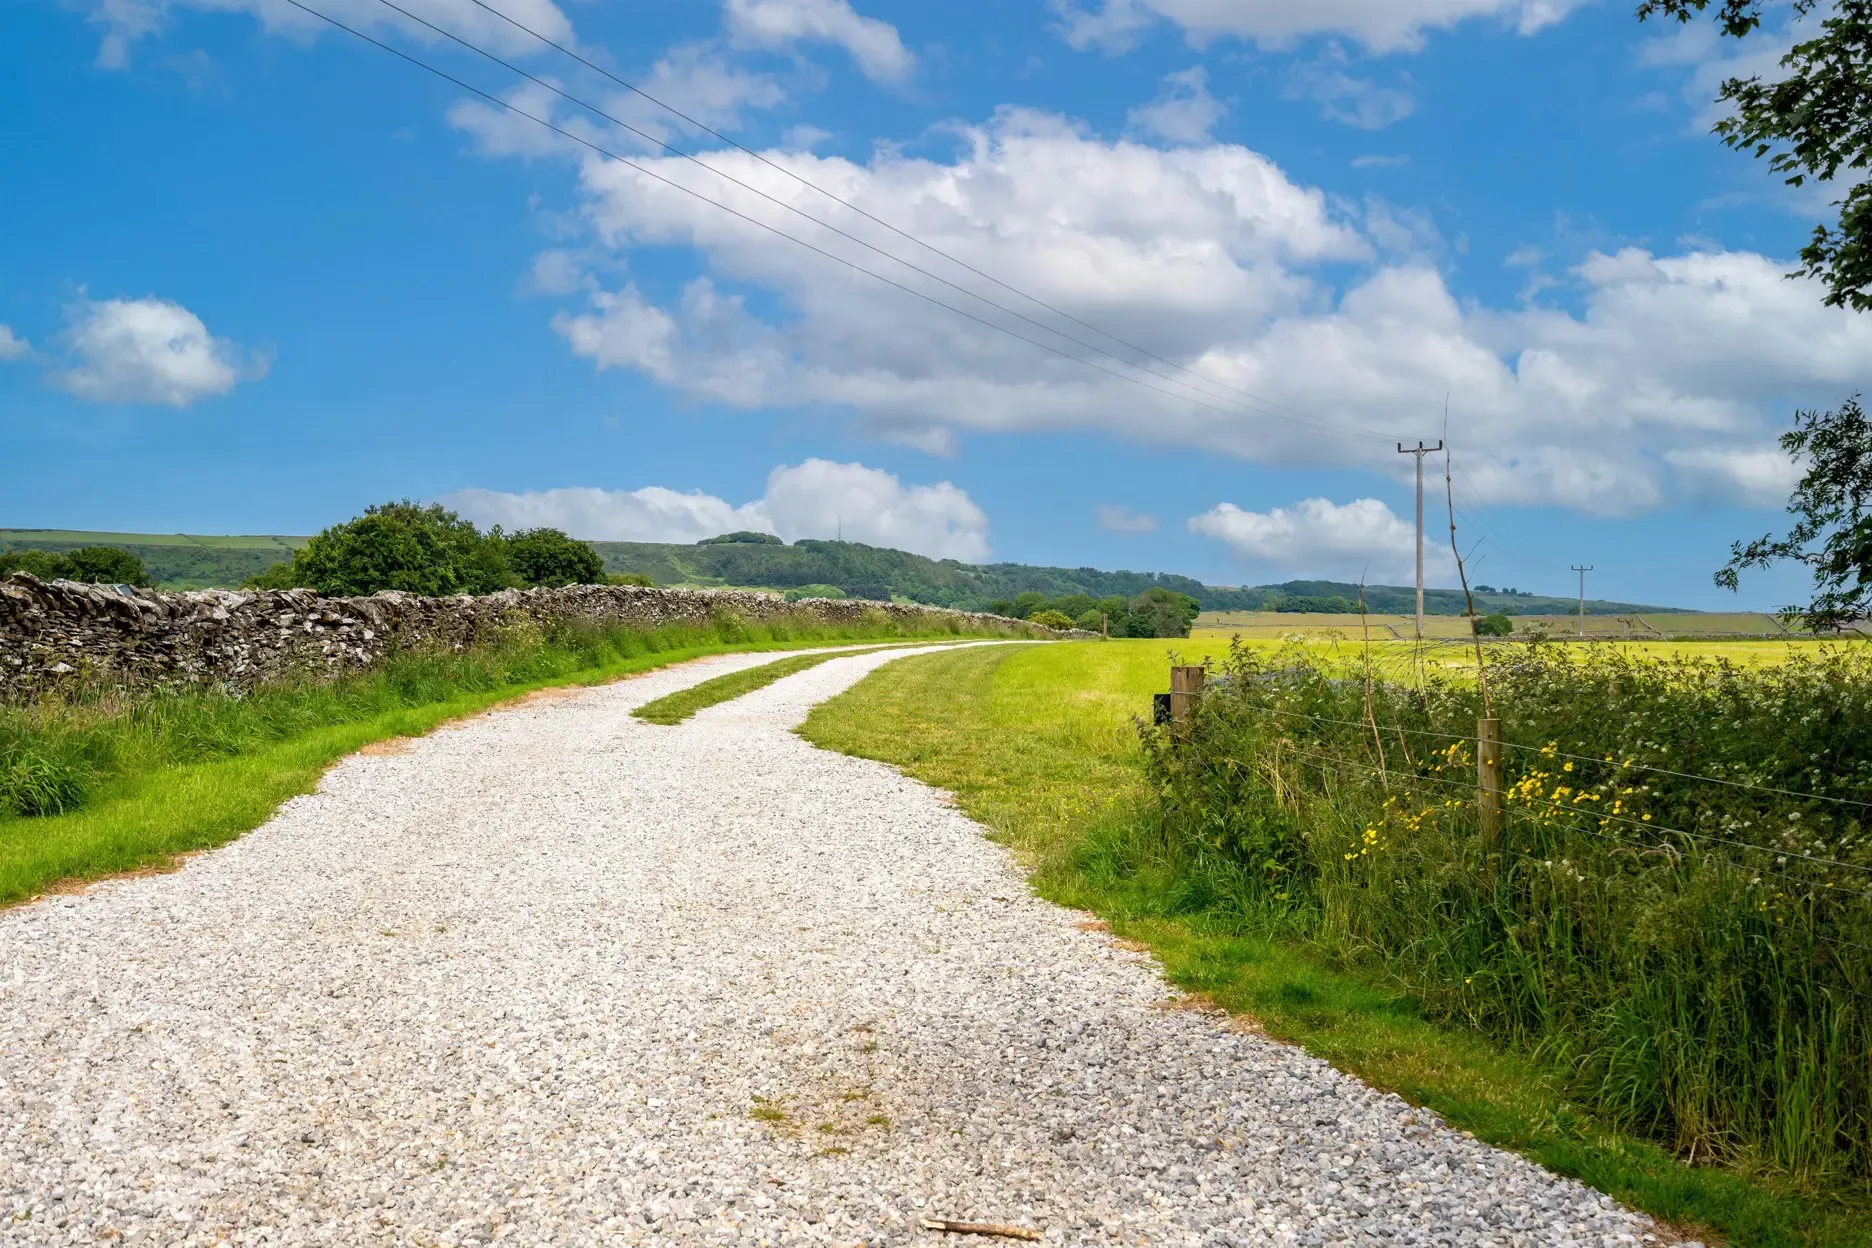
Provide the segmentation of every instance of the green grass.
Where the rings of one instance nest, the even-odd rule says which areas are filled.
[[[634,717],[659,725],[672,726],[682,723],[703,709],[753,692],[788,676],[811,669],[826,661],[854,653],[847,651],[801,655],[726,674],[645,704],[632,712]]]
[[[800,731],[818,745],[898,765],[911,775],[954,792],[963,808],[1016,850],[1031,867],[1037,892],[1061,904],[1097,912],[1121,936],[1149,943],[1173,983],[1256,1020],[1270,1035],[1302,1045],[1336,1066],[1441,1114],[1458,1127],[1591,1185],[1644,1212],[1743,1248],[1838,1248],[1872,1243],[1872,1203],[1860,1195],[1809,1191],[1777,1177],[1686,1165],[1660,1148],[1616,1130],[1565,1096],[1565,1075],[1525,1056],[1500,1050],[1475,1033],[1429,1020],[1414,1000],[1370,974],[1337,966],[1315,946],[1237,922],[1220,922],[1189,895],[1189,880],[1126,844],[1127,816],[1140,796],[1142,758],[1131,718],[1148,714],[1150,694],[1166,687],[1170,645],[1192,660],[1214,652],[1217,643],[1125,642],[973,650],[908,658],[879,670],[850,692],[816,709]]]
[[[794,649],[840,642],[902,639],[828,628],[764,630],[725,620],[716,629],[582,630],[545,639],[523,637],[483,652],[403,655],[367,673],[333,683],[309,682],[264,688],[240,699],[212,693],[162,694],[123,702],[108,696],[74,702],[0,706],[0,797],[15,813],[0,813],[0,905],[27,898],[62,880],[85,879],[167,864],[176,854],[218,846],[265,821],[284,799],[312,790],[327,765],[370,742],[411,735],[543,687],[597,684],[710,654]],[[19,804],[49,794],[58,799],[40,813],[23,813]]]

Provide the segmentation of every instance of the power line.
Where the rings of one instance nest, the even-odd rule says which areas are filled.
[[[675,116],[696,129],[723,142],[853,212],[948,261],[1060,317],[1160,363],[1201,378],[1256,401],[1307,419],[1306,414],[1168,359],[1082,319],[987,272],[910,233],[679,110],[547,36],[540,33],[481,0],[472,0],[474,4],[519,30]],[[1011,315],[1022,315],[1004,307]]]
[[[1046,332],[1161,379],[1233,405],[1237,401],[1127,359],[1095,343],[1088,342],[1006,306],[902,258],[753,185],[553,84],[404,8],[392,0],[378,0],[382,5],[604,120],[779,207],[933,281]],[[1374,433],[1295,413],[1301,423],[1379,441],[1387,440]],[[1278,414],[1265,407],[1243,410],[1271,416]],[[1224,383],[1213,382],[1227,389],[1236,389]]]
[[[1162,387],[1030,337],[881,274],[737,210],[694,189],[686,187],[557,124],[533,114],[412,55],[360,31],[298,0],[283,0],[287,4],[517,116],[533,122],[604,157],[632,169],[646,177],[717,208],[738,219],[882,283],[966,319],[1067,360],[1176,399],[1230,416],[1265,414],[1242,408],[1225,408]],[[1391,441],[1366,431],[1346,431],[1377,441]]]

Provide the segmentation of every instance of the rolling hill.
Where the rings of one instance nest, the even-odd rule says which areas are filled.
[[[1032,591],[1054,598],[1074,594],[1132,597],[1156,585],[1191,595],[1211,611],[1271,610],[1341,612],[1355,609],[1359,588],[1353,583],[1309,580],[1254,587],[1214,586],[1173,574],[1003,563],[975,565],[849,542],[804,539],[789,545],[768,541],[715,541],[692,545],[592,542],[612,573],[647,573],[657,584],[780,589],[834,585],[849,596],[975,608]],[[0,529],[0,550],[25,548],[61,551],[88,544],[120,545],[140,557],[162,588],[236,587],[305,544],[305,537],[272,535],[227,536],[117,533],[38,529]],[[1477,609],[1530,615],[1565,614],[1577,608],[1573,598],[1478,591]],[[1384,614],[1414,611],[1414,591],[1408,587],[1366,586],[1367,609]],[[1465,608],[1460,590],[1426,590],[1427,613],[1461,615]],[[1658,613],[1674,609],[1588,599],[1589,614]]]

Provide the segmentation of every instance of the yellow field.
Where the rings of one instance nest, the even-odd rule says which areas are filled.
[[[1361,641],[1367,628],[1373,641],[1415,639],[1414,616],[1376,613],[1362,618],[1356,614],[1312,614],[1264,612],[1204,612],[1196,622],[1194,636],[1274,640],[1304,637],[1322,637]],[[1773,616],[1761,613],[1735,612],[1599,616],[1586,616],[1584,626],[1586,638],[1661,639],[1682,636],[1790,637]],[[1518,636],[1538,630],[1557,640],[1579,637],[1581,622],[1576,615],[1512,616]],[[1426,616],[1425,635],[1428,640],[1465,639],[1468,635],[1467,618],[1459,616]]]
[[[1568,646],[1569,656],[1588,660],[1592,654],[1613,652],[1661,660],[1680,658],[1720,659],[1751,666],[1783,662],[1796,655],[1816,655],[1829,646],[1872,644],[1865,641],[1790,637],[1775,639],[1695,640],[1591,638]],[[1317,656],[1352,667],[1362,664],[1366,649],[1358,633],[1336,628],[1316,631],[1258,632],[1245,628],[1203,627],[1199,625],[1187,642],[1130,642],[1126,645],[1160,645],[1194,663],[1225,654],[1234,637],[1261,650],[1300,643]],[[1378,675],[1391,679],[1407,679],[1420,662],[1427,668],[1454,671],[1472,670],[1476,664],[1473,644],[1460,638],[1432,638],[1420,651],[1415,642],[1381,638],[1375,632],[1370,649]],[[1484,643],[1485,656],[1491,662],[1505,661],[1522,643],[1508,639]]]

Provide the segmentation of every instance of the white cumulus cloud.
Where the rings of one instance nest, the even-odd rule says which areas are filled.
[[[963,490],[949,482],[907,486],[893,474],[859,464],[813,458],[797,465],[775,467],[760,499],[738,505],[702,492],[685,493],[654,486],[631,491],[578,488],[512,493],[470,488],[444,496],[442,502],[481,524],[499,524],[510,530],[545,526],[558,528],[583,539],[687,543],[739,529],[773,533],[787,540],[835,537],[942,558],[979,562],[990,554],[988,517]]]
[[[915,58],[904,46],[894,25],[858,14],[847,0],[726,0],[726,24],[730,40],[738,46],[785,50],[802,41],[824,41],[844,47],[867,76],[882,83],[903,82],[915,69]]]
[[[629,491],[582,487],[559,488],[533,492],[504,492],[468,488],[443,496],[440,502],[482,525],[499,524],[509,532],[540,527],[556,528],[583,539],[687,544],[732,531],[773,532],[773,527],[758,503],[736,506],[714,496],[653,486]]]
[[[1224,542],[1234,559],[1246,568],[1271,569],[1302,576],[1328,576],[1355,581],[1364,575],[1373,582],[1414,578],[1416,539],[1413,525],[1395,515],[1383,501],[1367,497],[1341,505],[1324,498],[1309,498],[1290,508],[1276,507],[1266,512],[1249,511],[1225,502],[1187,522],[1192,532]],[[1426,538],[1426,575],[1442,577],[1453,563],[1449,555]]]
[[[53,381],[80,399],[103,402],[158,403],[182,408],[201,398],[225,394],[242,381],[264,376],[269,362],[227,340],[213,337],[201,319],[177,303],[149,297],[138,299],[83,300],[71,308],[71,321],[63,339],[70,365],[54,372]]]
[[[127,66],[136,41],[163,29],[175,11],[250,12],[267,30],[304,39],[328,33],[343,35],[328,24],[300,10],[273,0],[90,0],[89,20],[103,32],[97,63],[109,69]],[[507,55],[537,55],[545,46],[470,0],[399,0],[401,6],[477,45]],[[322,0],[316,7],[349,26],[373,33],[392,31],[424,43],[441,42],[441,36],[374,0]],[[500,0],[498,8],[521,24],[561,44],[576,43],[570,21],[553,0]]]
[[[1433,218],[1374,201],[1360,209],[1296,182],[1260,153],[1218,141],[1169,148],[1096,136],[1058,116],[1009,109],[961,134],[952,158],[910,157],[884,149],[862,163],[802,150],[771,150],[765,156],[960,259],[1167,362],[1133,370],[1145,357],[1004,293],[976,286],[1078,338],[1114,349],[1114,359],[924,282],[932,295],[1099,364],[1102,372],[905,294],[612,162],[579,162],[590,254],[623,268],[637,247],[690,250],[704,272],[670,295],[588,283],[554,323],[573,351],[600,367],[636,370],[694,399],[747,409],[814,408],[848,411],[870,434],[942,453],[960,432],[1103,431],[1120,438],[1203,448],[1279,465],[1329,466],[1403,475],[1388,441],[1441,434],[1445,396],[1464,489],[1479,503],[1556,504],[1605,515],[1642,513],[1669,498],[1675,450],[1766,442],[1791,406],[1827,402],[1872,382],[1872,319],[1823,305],[1811,283],[1784,279],[1789,261],[1702,245],[1674,255],[1633,248],[1588,256],[1548,280],[1565,288],[1565,308],[1529,297],[1504,310],[1458,299],[1435,262],[1441,245]],[[814,214],[875,238],[870,223],[737,152],[710,159]],[[772,205],[742,195],[736,207],[788,234],[812,228]],[[813,241],[866,267],[901,276],[883,257],[816,233]],[[650,158],[647,166],[675,181],[696,176],[685,163]]]
[[[1207,88],[1207,72],[1202,66],[1166,75],[1162,91],[1154,101],[1130,110],[1126,118],[1131,128],[1175,144],[1192,144],[1208,141],[1212,130],[1227,114],[1227,106],[1210,94]]]
[[[1448,28],[1472,18],[1493,18],[1526,35],[1561,20],[1587,0],[1104,0],[1093,7],[1074,0],[1051,0],[1064,38],[1075,48],[1099,47],[1113,52],[1127,50],[1141,33],[1161,19],[1179,26],[1192,44],[1200,45],[1222,38],[1241,38],[1266,46],[1282,46],[1307,35],[1338,35],[1352,39],[1375,52],[1411,51],[1421,47],[1427,30]]]
[[[32,355],[32,349],[29,342],[18,336],[8,325],[0,324],[0,362],[11,362],[27,358]]]
[[[1777,444],[1747,446],[1689,448],[1667,452],[1665,458],[1674,470],[1678,485],[1688,494],[1734,505],[1770,508],[1784,506],[1803,475],[1804,468],[1786,455]]]

